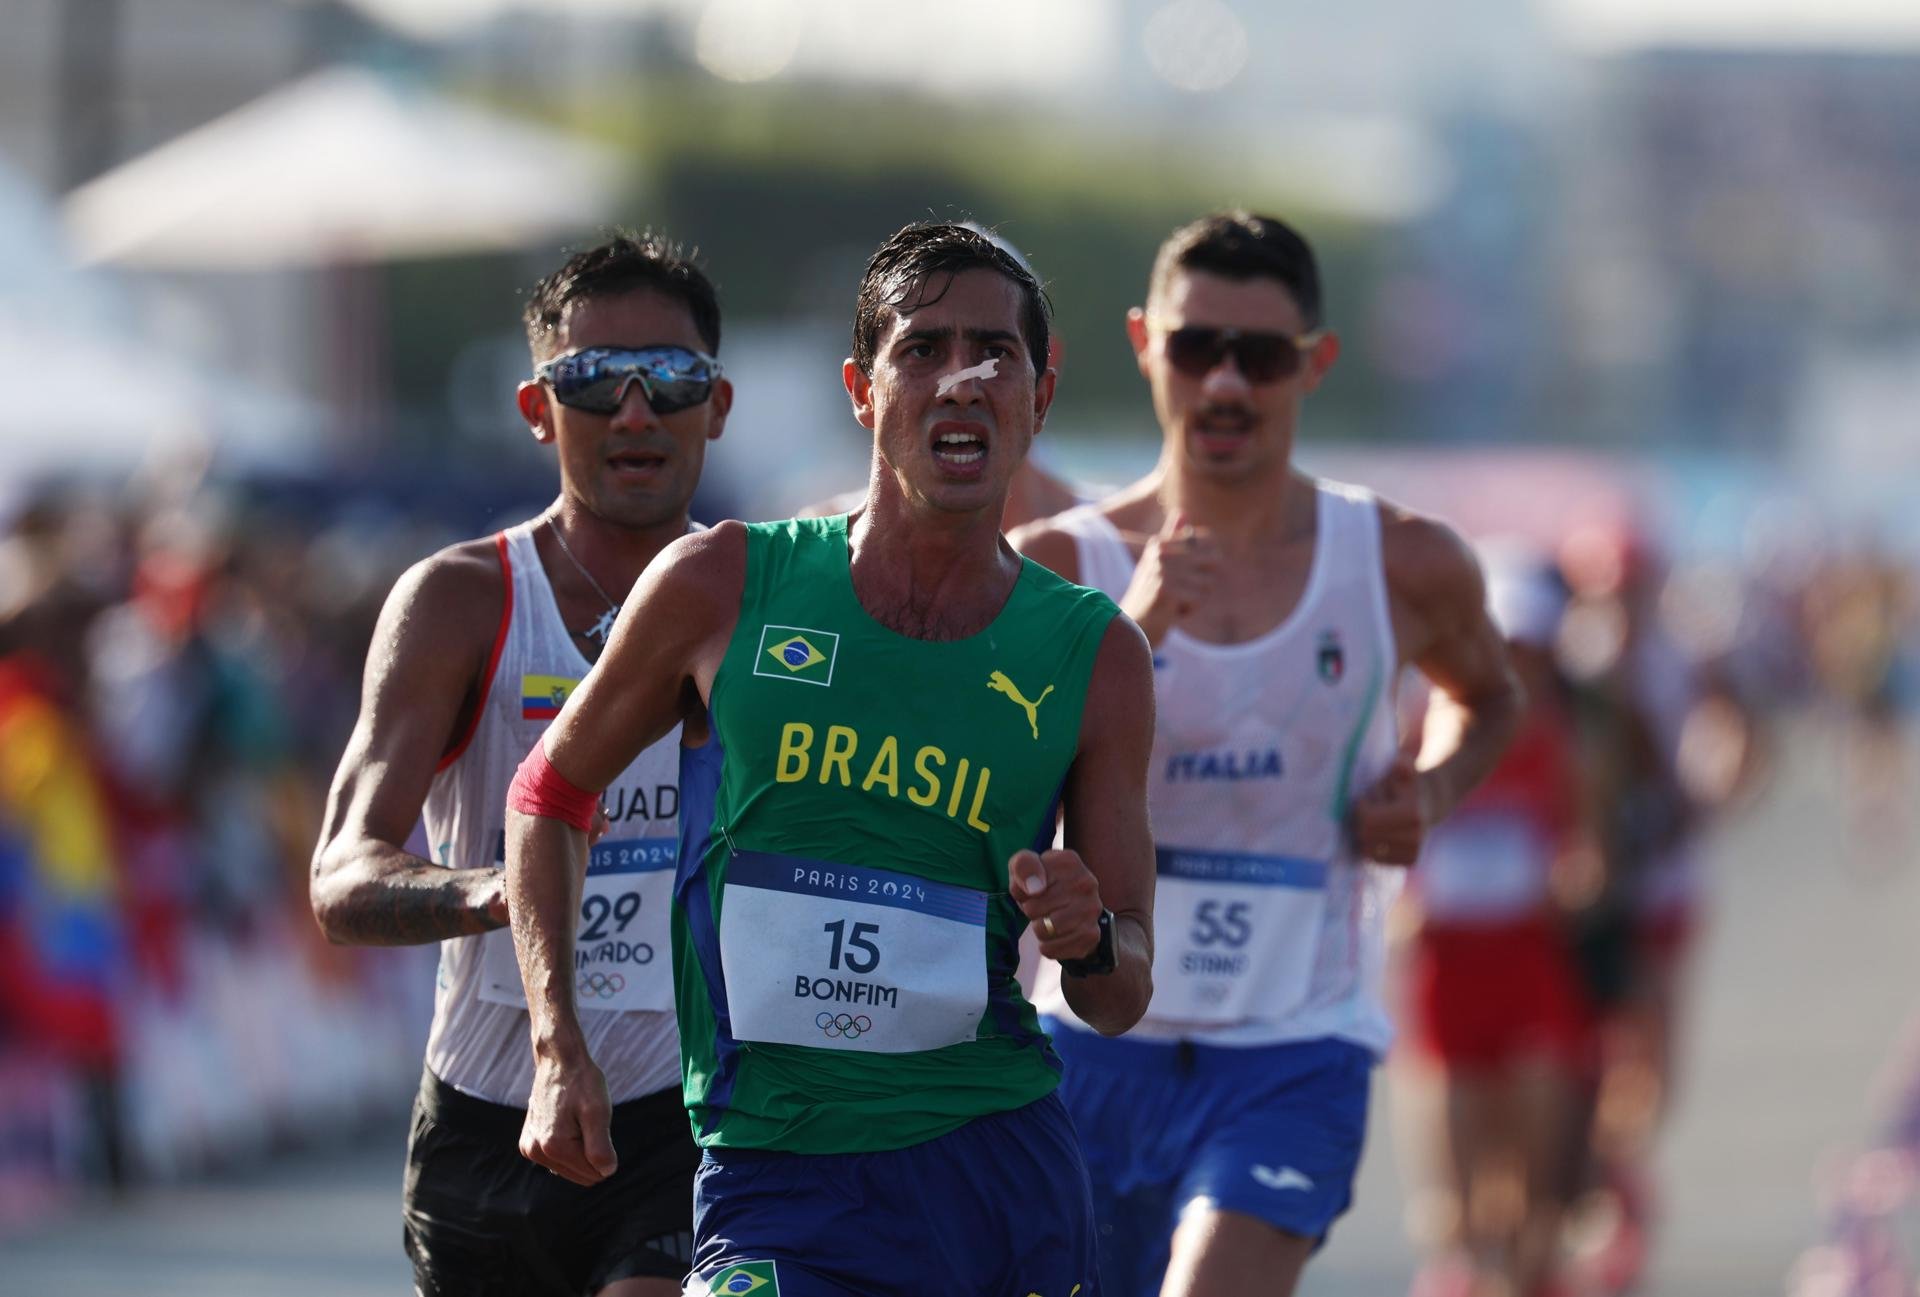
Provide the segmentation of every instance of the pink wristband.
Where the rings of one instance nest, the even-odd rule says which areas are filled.
[[[598,800],[594,793],[578,788],[552,767],[545,755],[542,741],[537,740],[517,770],[508,790],[507,807],[521,813],[560,820],[583,832],[589,832]]]

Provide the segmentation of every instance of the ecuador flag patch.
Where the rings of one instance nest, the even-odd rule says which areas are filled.
[[[555,718],[579,681],[574,679],[556,676],[523,674],[520,692],[522,718],[530,720]]]

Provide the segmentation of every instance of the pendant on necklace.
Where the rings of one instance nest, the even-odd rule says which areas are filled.
[[[609,608],[584,634],[587,638],[596,639],[604,647],[621,610],[617,607]]]

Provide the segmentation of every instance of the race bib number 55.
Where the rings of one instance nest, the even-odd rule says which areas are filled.
[[[737,1040],[886,1053],[924,1051],[974,1039],[986,1005],[986,893],[899,873],[743,851],[728,859],[720,925],[721,954],[733,1035]]]
[[[1157,849],[1153,1010],[1158,1017],[1217,1026],[1255,1017],[1278,1018],[1305,998],[1318,944],[1328,869],[1326,861],[1292,857],[1208,852],[1165,847]]]

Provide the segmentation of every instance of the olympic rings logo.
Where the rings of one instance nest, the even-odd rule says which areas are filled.
[[[871,1031],[873,1024],[866,1015],[853,1016],[843,1013],[836,1015],[822,1010],[816,1017],[816,1024],[827,1037],[854,1040]]]
[[[611,998],[624,990],[625,984],[624,976],[618,972],[604,973],[598,970],[590,970],[581,975],[577,984],[579,992],[583,995],[589,995],[599,999]]]

